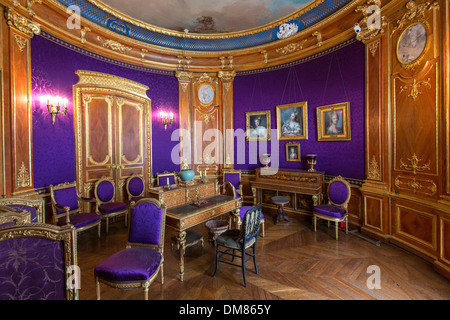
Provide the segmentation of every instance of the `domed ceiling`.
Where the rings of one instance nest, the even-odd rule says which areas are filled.
[[[202,0],[130,0],[126,1],[122,0],[102,0],[103,3],[124,14],[149,24],[172,30],[181,31],[187,28],[190,32],[199,33],[221,33],[242,31],[259,27],[270,23],[289,15],[315,1],[307,0],[222,0],[218,1]]]
[[[244,49],[267,44],[279,40],[284,39],[312,26],[338,11],[352,1],[348,0],[249,0],[242,1],[230,0],[211,1],[204,0],[54,0],[67,7],[76,6],[84,18],[92,22],[119,34],[151,45],[173,49],[196,51],[224,51]]]

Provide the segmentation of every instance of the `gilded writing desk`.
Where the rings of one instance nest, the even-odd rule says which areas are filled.
[[[180,281],[183,281],[184,273],[184,254],[186,239],[186,230],[190,228],[226,213],[232,212],[239,208],[240,199],[225,195],[215,195],[211,197],[201,199],[202,203],[197,203],[195,202],[174,207],[168,208],[166,212],[166,225],[176,230],[177,232],[176,239],[178,244],[179,252]]]

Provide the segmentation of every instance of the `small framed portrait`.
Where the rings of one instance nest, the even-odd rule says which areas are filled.
[[[279,140],[308,140],[307,108],[307,102],[299,102],[301,103],[296,103],[277,106],[276,108],[277,118],[277,135]]]
[[[270,111],[246,112],[246,141],[270,141],[271,124]]]
[[[351,140],[350,119],[350,109],[349,102],[340,103],[326,106],[318,107],[317,110],[317,119],[318,141],[346,141]]]
[[[300,143],[290,142],[285,144],[285,147],[286,161],[293,161],[300,162],[301,160]]]

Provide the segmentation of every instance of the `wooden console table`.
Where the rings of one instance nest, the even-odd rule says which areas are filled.
[[[180,281],[183,281],[184,275],[184,255],[186,240],[186,230],[199,224],[215,218],[223,214],[234,211],[239,208],[240,199],[225,195],[217,195],[207,198],[200,198],[206,202],[200,205],[196,205],[195,203],[185,204],[167,209],[166,214],[166,225],[176,230],[177,232],[176,238],[179,250]]]
[[[256,178],[251,184],[254,201],[254,205],[260,203],[267,208],[277,208],[273,202],[271,197],[278,196],[283,196],[289,198],[290,202],[282,208],[287,212],[291,212],[305,214],[312,214],[313,206],[322,203],[324,178],[324,172],[311,172],[303,170],[289,169],[280,169],[277,171],[270,168],[258,168],[256,171]]]

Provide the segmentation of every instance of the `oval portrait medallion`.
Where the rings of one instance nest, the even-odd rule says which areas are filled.
[[[397,46],[397,57],[402,66],[406,67],[417,64],[420,60],[425,52],[427,45],[427,37],[428,33],[427,28],[424,24],[420,23],[415,23],[406,28],[399,38]]]
[[[205,85],[201,85],[198,90],[198,98],[202,105],[207,105],[211,104],[214,98],[214,91],[212,87],[210,85],[204,84]]]

